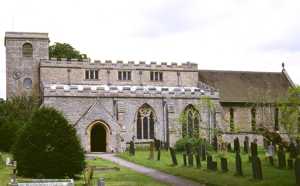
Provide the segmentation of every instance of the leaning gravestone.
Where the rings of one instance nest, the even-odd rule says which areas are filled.
[[[261,162],[258,156],[257,149],[257,145],[254,141],[252,144],[251,142],[251,156],[252,168],[253,178],[258,180],[262,180],[263,178],[262,173],[262,169]]]
[[[187,156],[185,152],[183,154],[183,160],[184,166],[187,166],[187,157],[185,156]]]
[[[211,155],[207,155],[207,169],[209,170],[213,169],[211,168],[212,166],[211,167],[212,162],[212,156]]]
[[[249,137],[247,136],[245,136],[244,141],[244,153],[247,153],[248,155],[249,149]]]
[[[236,137],[234,140],[234,152],[238,152],[239,154],[240,150],[240,147],[239,138]]]
[[[188,164],[191,168],[193,165],[193,158],[192,145],[191,144],[187,144],[186,146],[186,150],[188,158]]]
[[[135,154],[135,146],[133,141],[130,141],[129,154],[132,156],[136,155]]]
[[[155,143],[155,147],[157,152],[157,160],[160,161],[160,157],[161,151],[160,152],[161,147],[161,143],[160,140],[158,140],[154,139]]]
[[[176,153],[174,149],[172,148],[168,149],[170,150],[171,157],[173,165],[177,166],[175,165],[179,164],[177,162]]]
[[[154,142],[150,142],[149,149],[149,160],[153,160],[154,158]]]
[[[201,153],[202,161],[205,161],[206,159],[206,145],[204,141],[201,145]]]
[[[242,162],[241,158],[240,153],[236,152],[235,162],[236,164],[236,175],[239,176],[243,176],[242,166]]]
[[[300,186],[300,158],[297,158],[295,161],[295,172],[296,182],[296,186]]]
[[[196,163],[196,167],[199,168],[201,167],[201,161],[199,149],[198,149],[197,153],[195,155]]]
[[[212,144],[215,151],[218,151],[218,140],[216,134],[213,138],[213,144]]]
[[[232,152],[232,150],[231,143],[228,143],[227,146],[227,150],[228,152]]]
[[[279,147],[278,154],[278,164],[280,169],[286,168],[286,160],[284,148],[281,144]]]
[[[222,157],[221,158],[221,168],[222,172],[228,172],[228,163],[226,158]]]

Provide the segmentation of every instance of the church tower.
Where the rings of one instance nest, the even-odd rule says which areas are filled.
[[[48,51],[49,42],[48,33],[40,33],[18,32],[6,32],[5,35],[6,59],[6,96],[9,100],[10,97],[22,95],[40,95],[40,87],[39,64],[41,59],[48,59],[49,54]]]

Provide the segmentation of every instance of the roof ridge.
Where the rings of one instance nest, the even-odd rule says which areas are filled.
[[[198,70],[199,72],[203,71],[216,72],[221,72],[236,73],[261,73],[266,74],[270,73],[275,74],[280,74],[283,72],[279,71],[281,72],[277,71],[276,72],[272,71],[251,71],[235,70],[216,70],[202,69],[204,70],[200,69]]]

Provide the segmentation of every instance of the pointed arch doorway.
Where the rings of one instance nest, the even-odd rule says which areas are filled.
[[[101,122],[96,122],[92,124],[89,127],[88,131],[89,131],[90,149],[91,152],[107,152],[108,146],[108,138],[110,133],[108,132],[110,131],[108,126],[105,123]]]

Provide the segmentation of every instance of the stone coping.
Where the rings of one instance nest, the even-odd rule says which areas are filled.
[[[197,97],[198,98],[202,96],[206,96],[218,99],[220,94],[216,91],[211,89],[203,89],[196,87],[178,87],[156,86],[131,86],[127,85],[123,86],[109,85],[75,85],[53,84],[44,85],[44,96],[73,96],[96,97],[119,97],[117,96],[124,97],[180,97],[193,98]]]

